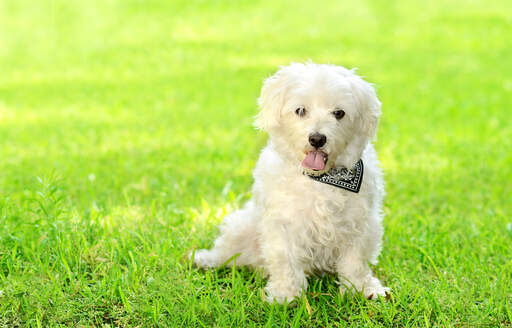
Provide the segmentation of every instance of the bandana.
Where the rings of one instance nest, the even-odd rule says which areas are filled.
[[[327,172],[319,176],[315,176],[307,175],[312,179],[323,183],[338,187],[355,193],[359,192],[362,183],[363,173],[363,163],[361,159],[355,164],[353,169],[350,170],[345,167],[332,168]]]

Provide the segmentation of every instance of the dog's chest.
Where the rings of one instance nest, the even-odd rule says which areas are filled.
[[[334,270],[335,262],[346,245],[359,229],[357,219],[349,215],[346,210],[348,202],[353,201],[353,196],[348,191],[304,177],[304,179],[284,179],[274,180],[272,191],[267,193],[268,201],[266,205],[278,210],[279,214],[277,218],[286,228],[288,232],[289,240],[296,256],[304,265],[312,270],[329,271]]]

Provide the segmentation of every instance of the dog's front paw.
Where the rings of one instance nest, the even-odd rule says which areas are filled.
[[[376,300],[380,296],[385,297],[389,296],[390,289],[387,287],[383,287],[378,279],[374,277],[370,277],[369,279],[358,282],[359,284],[345,283],[340,286],[340,290],[343,295],[346,292],[356,293],[361,292],[363,293],[364,297],[370,300]]]
[[[375,300],[380,296],[384,297],[388,297],[389,295],[390,289],[387,287],[382,286],[380,282],[377,278],[372,278],[367,286],[364,287],[363,292],[365,297],[370,300]]]
[[[284,286],[269,282],[265,288],[266,301],[270,303],[276,302],[279,304],[289,304],[293,302],[300,294],[302,290],[295,290],[289,287],[284,287]]]

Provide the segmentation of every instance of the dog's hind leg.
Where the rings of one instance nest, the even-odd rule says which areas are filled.
[[[236,265],[247,265],[257,267],[262,265],[263,261],[261,257],[259,243],[259,236],[257,227],[257,223],[259,215],[254,202],[251,200],[245,204],[243,208],[232,213],[226,216],[220,227],[220,236],[215,240],[214,247],[209,250],[204,249],[196,251],[194,255],[194,262],[197,266],[205,268],[212,267],[217,267],[224,264],[231,266],[236,259]],[[225,263],[232,258],[234,259]]]

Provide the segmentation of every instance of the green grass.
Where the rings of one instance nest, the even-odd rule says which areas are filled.
[[[512,6],[510,1],[369,1],[150,1],[131,0],[93,1],[77,0],[23,1],[7,0],[0,3],[0,326],[190,326],[343,327],[384,326],[467,327],[512,326],[512,185],[512,112]],[[311,279],[309,292],[292,308],[267,304],[260,299],[265,280],[258,274],[243,268],[199,271],[182,258],[191,247],[210,247],[223,216],[250,197],[251,172],[266,136],[251,127],[261,82],[280,65],[309,59],[359,68],[359,72],[376,85],[384,108],[376,145],[386,173],[387,188],[384,248],[375,272],[392,290],[392,300],[367,301],[359,296],[340,296],[333,276]]]

